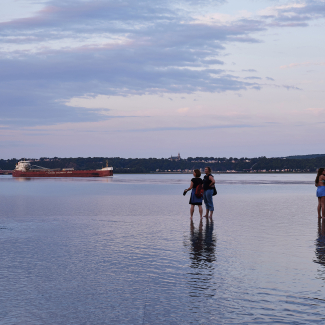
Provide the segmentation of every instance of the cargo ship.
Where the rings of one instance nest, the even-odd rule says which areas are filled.
[[[101,169],[91,170],[74,170],[73,168],[57,169],[50,169],[38,166],[32,165],[30,161],[19,161],[16,166],[12,173],[13,177],[69,177],[98,177],[113,176],[113,167],[109,167],[107,166]]]

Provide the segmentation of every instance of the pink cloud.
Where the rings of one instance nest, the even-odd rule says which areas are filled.
[[[312,113],[312,114],[318,116],[325,112],[325,109],[323,108],[309,108],[306,110]]]
[[[280,66],[280,69],[285,69],[298,67],[307,66],[314,66],[312,65],[321,66],[325,66],[325,62],[304,62],[300,63],[292,63],[288,65],[286,65]]]

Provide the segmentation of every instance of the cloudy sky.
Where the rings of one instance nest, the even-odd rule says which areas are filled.
[[[193,156],[235,157],[276,156],[316,153],[324,153],[325,123],[324,85],[325,77],[325,46],[324,37],[325,0],[292,1],[272,0],[64,0],[1,0],[0,23],[0,158],[56,156],[64,157],[89,156],[152,157],[166,157],[180,153],[182,157]]]

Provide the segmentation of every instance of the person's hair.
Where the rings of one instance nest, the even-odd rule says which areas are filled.
[[[315,181],[315,185],[316,184],[319,182],[319,178],[322,174],[324,170],[324,168],[319,168],[317,174]]]
[[[208,166],[204,167],[206,168],[210,171],[208,172],[211,173],[211,168]]]
[[[195,169],[194,172],[196,176],[196,177],[200,177],[201,175],[201,173],[199,169]]]

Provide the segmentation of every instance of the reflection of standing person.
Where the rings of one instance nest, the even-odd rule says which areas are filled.
[[[316,260],[314,260],[314,262],[322,265],[325,266],[325,221],[323,218],[322,222],[319,218],[318,223],[318,235],[319,235],[315,243],[316,243],[316,248],[315,252],[316,256]],[[325,272],[324,268],[322,271],[323,274]]]
[[[207,262],[213,262],[215,259],[215,239],[213,235],[213,230],[214,226],[213,221],[209,222],[209,219],[207,219],[206,223],[205,234],[205,238],[204,242],[205,244],[206,258]]]
[[[193,172],[193,176],[195,177],[191,179],[190,187],[184,191],[187,192],[190,190],[192,190],[190,199],[189,203],[191,206],[190,211],[191,219],[192,219],[194,212],[195,205],[197,205],[199,209],[200,218],[202,219],[203,212],[202,205],[202,198],[198,198],[195,194],[196,188],[197,186],[203,183],[202,179],[200,178],[201,174],[200,170],[196,169]]]
[[[203,197],[206,208],[206,212],[205,216],[206,218],[210,217],[211,220],[212,218],[214,207],[212,197],[214,192],[215,182],[213,175],[211,175],[211,168],[209,167],[205,167],[205,174],[203,182],[204,193]]]
[[[201,218],[198,229],[195,229],[193,220],[191,220],[190,228],[191,232],[191,252],[190,256],[192,263],[192,267],[203,270],[203,269],[207,269],[211,270],[212,264],[216,259],[216,251],[215,253],[216,239],[213,233],[213,222],[210,222],[207,220],[204,233],[203,230],[203,222]]]
[[[318,197],[318,206],[317,210],[318,214],[318,218],[325,218],[325,169],[323,168],[319,168],[318,171],[315,181],[315,185],[317,188],[316,196]]]
[[[194,223],[192,219],[191,220],[190,228],[191,232],[191,249],[192,253],[191,257],[193,262],[193,264],[198,264],[201,262],[204,244],[203,246],[203,231],[202,233],[203,227],[203,222],[201,218],[200,221],[198,231],[195,230]]]

